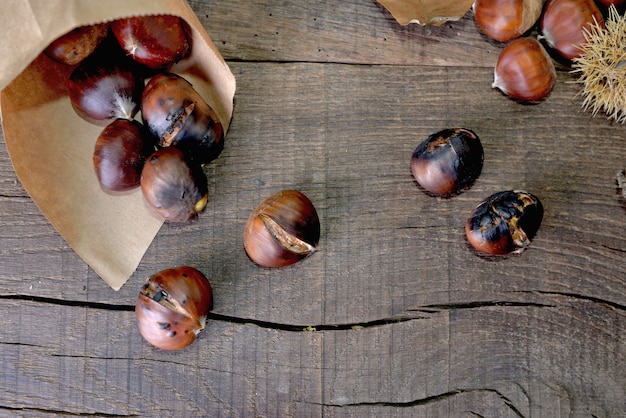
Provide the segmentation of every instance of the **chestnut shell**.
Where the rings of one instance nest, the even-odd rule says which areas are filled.
[[[139,330],[143,338],[153,346],[166,350],[178,350],[189,346],[195,339],[198,333],[205,328],[206,318],[213,306],[213,297],[211,285],[205,275],[195,268],[188,266],[181,266],[160,271],[150,277],[140,290],[135,308],[135,312]]]
[[[296,190],[284,190],[270,196],[260,203],[248,218],[244,229],[243,242],[246,253],[251,260],[260,266],[272,268],[288,266],[301,260],[313,253],[320,237],[320,224],[318,215],[314,206],[307,196]]]
[[[143,79],[138,73],[130,60],[120,53],[119,49],[113,48],[109,42],[105,42],[92,54],[81,62],[71,73],[68,82],[68,94],[72,105],[77,114],[89,122],[104,126],[117,118],[132,119],[138,111],[144,84]]]
[[[145,160],[154,152],[155,148],[154,140],[142,124],[135,120],[117,119],[105,127],[97,139],[94,148],[93,161],[97,177],[102,188],[108,192],[117,192],[129,190],[139,186],[141,174]]]
[[[167,221],[174,222],[184,222],[197,218],[198,214],[205,208],[208,198],[208,186],[206,176],[200,165],[190,161],[186,158],[182,151],[174,147],[166,147],[158,150],[149,156],[145,163],[142,171],[140,183],[144,198],[153,207],[155,211]]]
[[[589,30],[592,24],[596,22],[602,27],[604,27],[604,21],[601,11],[593,0],[548,0],[544,6],[543,14],[540,21],[539,28],[543,38],[551,49],[555,51],[565,60],[570,61],[581,56],[582,52],[579,46],[586,42],[584,31],[585,29]]]
[[[501,51],[494,70],[494,80],[492,87],[500,90],[511,98],[524,103],[536,103],[546,98],[552,91],[556,82],[556,70],[550,56],[542,45],[537,40],[527,37],[516,39],[510,43]]]
[[[152,69],[157,69],[171,66],[189,54],[191,48],[190,41],[184,21],[180,17],[171,15],[152,15],[148,16],[135,16],[116,20],[111,25],[112,32],[120,45],[132,59]]]
[[[453,129],[444,129],[428,136],[413,152],[411,160],[411,169],[413,176],[419,185],[429,194],[446,197],[455,194],[472,185],[480,174],[482,169],[484,156],[483,148],[479,138],[473,131],[463,128],[455,128]]]
[[[536,196],[525,191],[515,190],[509,190],[494,193],[477,206],[466,222],[465,229],[468,242],[479,252],[491,255],[502,255],[514,252],[521,252],[528,246],[540,227],[544,212],[542,204]]]
[[[98,24],[81,26],[70,31],[51,42],[44,52],[50,58],[58,62],[69,65],[76,65],[92,54],[104,40],[107,36],[109,32],[109,23]]]
[[[223,149],[224,141],[224,131],[223,127],[214,111],[186,79],[173,73],[160,73],[150,79],[145,87],[141,101],[141,113],[144,122],[153,135],[157,137],[161,146],[175,145],[180,149],[184,151],[188,158],[201,164],[205,164],[218,157]]]
[[[492,39],[502,42],[507,42],[521,36],[533,27],[538,20],[542,12],[543,0],[476,0],[473,5],[474,17],[477,24],[482,32]]]

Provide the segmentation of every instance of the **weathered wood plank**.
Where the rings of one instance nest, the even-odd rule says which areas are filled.
[[[555,92],[541,105],[522,107],[490,89],[492,66],[500,46],[479,35],[471,16],[440,28],[400,27],[377,2],[296,2],[190,1],[239,81],[234,114],[223,155],[206,169],[210,179],[210,201],[206,212],[193,224],[164,226],[129,282],[118,293],[111,290],[77,257],[43,217],[16,178],[0,133],[0,415],[39,416],[43,414],[111,416],[504,416],[620,416],[625,408],[626,317],[625,201],[616,194],[615,173],[624,166],[623,127],[581,112],[570,75],[561,72]],[[180,264],[195,265],[209,276],[216,295],[211,325],[189,349],[172,354],[151,348],[138,336],[132,311],[139,286],[154,271]],[[319,252],[300,264],[284,270],[258,269],[243,253],[241,236],[246,217],[262,198],[282,188],[300,188],[315,202],[323,225]],[[463,235],[464,218],[486,195],[507,188],[526,188],[541,197],[547,212],[534,244],[524,254],[494,261],[478,257],[469,250]],[[419,191],[410,176],[409,158],[416,145],[434,130],[452,126],[465,126],[478,132],[485,148],[485,167],[472,189],[452,199],[432,199]]]
[[[375,1],[348,0],[342,1],[324,0],[312,2],[280,2],[268,0],[250,2],[245,0],[223,1],[191,1],[191,5],[226,59],[253,61],[292,62],[332,62],[370,64],[467,66],[472,67],[493,67],[502,45],[491,41],[480,32],[474,21],[473,15],[470,10],[463,19],[437,27],[415,25],[401,26],[384,7]]]
[[[540,303],[515,306],[461,307],[434,309],[411,321],[349,330],[289,331],[214,320],[198,342],[185,351],[170,353],[149,348],[135,332],[132,312],[9,300],[0,301],[3,316],[18,317],[20,327],[3,332],[3,383],[0,387],[0,403],[17,410],[138,416],[153,414],[188,416],[238,416],[252,414],[267,416],[319,416],[321,408],[327,416],[460,416],[471,413],[486,416],[619,416],[626,395],[621,371],[614,366],[624,362],[624,310],[595,302],[557,295],[543,297]],[[47,326],[42,329],[42,317],[60,318]],[[106,332],[106,345],[100,338]]]
[[[34,304],[9,299],[2,318],[3,340],[14,371],[4,372],[3,381],[20,380],[21,401],[16,402],[10,385],[1,402],[8,407],[129,414],[212,411],[218,416],[236,415],[241,411],[273,416],[296,411],[342,416],[419,413],[437,415],[470,411],[485,415],[563,416],[570,410],[579,415],[615,416],[623,399],[624,311],[623,210],[616,195],[613,174],[622,162],[620,139],[624,129],[580,113],[565,73],[551,99],[538,106],[519,106],[488,88],[488,69],[356,66],[352,65],[232,63],[241,88],[224,155],[207,169],[211,177],[211,203],[197,223],[165,226],[149,250],[136,276],[119,292],[108,291],[67,248],[27,198],[10,196],[2,198],[2,294],[48,298]],[[216,293],[215,314],[239,321],[256,321],[269,329],[219,322],[191,350],[171,355],[147,347],[136,333],[131,310],[139,283],[153,271],[178,264],[196,265],[210,277]],[[324,229],[319,252],[295,267],[279,271],[260,269],[250,263],[241,247],[241,232],[247,216],[260,199],[278,189],[293,187],[306,191],[318,207]],[[529,188],[543,199],[546,210],[544,223],[530,249],[522,255],[495,262],[476,257],[466,246],[462,230],[465,217],[479,200],[496,190],[517,187]],[[415,145],[433,130],[448,126],[469,126],[481,135],[486,151],[485,170],[472,189],[453,199],[437,200],[420,193],[409,176],[408,159]],[[309,325],[323,331],[307,334],[287,330]],[[40,317],[60,318],[42,329]],[[97,304],[111,304],[111,311],[99,309]],[[306,383],[293,387],[304,372]]]
[[[183,352],[163,352],[148,346],[137,333],[133,312],[114,309],[79,307],[47,303],[10,300],[0,300],[0,311],[3,317],[12,316],[20,326],[10,329],[3,329],[1,357],[3,366],[0,388],[0,414],[7,410],[56,413],[123,416],[239,416],[255,412],[268,416],[318,416],[321,407],[319,374],[321,334],[281,332],[251,325],[214,322],[193,346]],[[51,323],[45,318],[56,318]]]
[[[351,322],[355,316],[367,320],[395,314],[414,304],[449,302],[467,294],[467,288],[494,291],[493,283],[482,284],[486,273],[500,283],[502,291],[526,289],[585,293],[619,303],[622,299],[624,235],[614,233],[621,229],[623,212],[615,193],[614,172],[622,165],[620,150],[621,127],[581,114],[572,98],[576,90],[562,74],[558,88],[548,101],[538,106],[519,106],[488,88],[488,70],[446,69],[419,67],[391,68],[309,64],[281,64],[233,64],[243,93],[239,97],[225,152],[208,170],[211,180],[211,203],[197,224],[166,226],[147,254],[127,296],[133,297],[137,284],[153,269],[188,262],[203,267],[227,295],[238,294],[238,300],[228,300],[235,313],[246,315],[265,314],[258,310],[257,295],[272,290],[274,299],[294,302],[294,292],[300,294],[300,316],[280,309],[267,319],[300,323]],[[262,198],[281,188],[298,188],[310,195],[321,213],[324,232],[320,252],[296,268],[278,272],[256,269],[241,250],[241,232],[248,214]],[[480,200],[496,190],[523,187],[542,197],[547,215],[537,240],[525,255],[490,264],[467,251],[462,229],[465,218]],[[419,141],[438,128],[452,125],[474,128],[483,139],[486,155],[484,172],[471,190],[451,200],[432,199],[416,190],[408,169],[410,154]],[[6,276],[20,277],[20,269],[36,279],[42,273],[63,280],[65,268],[84,276],[80,261],[69,254],[45,270],[50,254],[71,253],[54,233],[29,200],[6,197],[2,235],[7,239],[3,254]],[[413,289],[418,268],[422,280],[430,280],[435,288],[443,265],[451,284],[436,296]],[[349,291],[357,284],[367,284],[365,300],[354,298]],[[314,300],[326,300],[328,307],[304,309],[312,294]],[[521,267],[525,283],[509,279]],[[41,259],[25,257],[32,252],[46,255]],[[234,290],[251,287],[247,297]],[[307,282],[307,292],[293,290]],[[272,279],[272,287],[259,278]],[[329,277],[342,279],[324,283]]]
[[[325,335],[325,347],[337,346],[329,357],[328,369],[336,371],[332,380],[325,385],[325,403],[335,404],[324,409],[330,416],[523,416],[563,417],[568,416],[620,416],[624,411],[625,388],[621,374],[606,366],[615,360],[622,365],[624,361],[623,349],[626,342],[619,334],[624,325],[624,310],[593,302],[558,296],[543,299],[544,306],[457,308],[433,313],[427,319],[364,331]],[[587,334],[590,326],[600,332],[594,335]],[[396,349],[387,351],[388,340]],[[594,399],[594,402],[581,402],[582,399]]]

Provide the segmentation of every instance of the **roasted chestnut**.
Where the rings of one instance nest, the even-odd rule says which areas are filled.
[[[166,350],[177,350],[185,348],[194,342],[198,333],[206,327],[206,317],[213,306],[212,288],[206,276],[195,268],[188,266],[182,266],[164,270],[152,275],[142,287],[139,293],[135,309],[136,317],[140,333],[147,342],[156,347]]]
[[[427,192],[435,196],[448,196],[458,193],[463,189],[472,185],[482,170],[484,152],[479,138],[472,130],[461,128],[445,129],[430,135],[416,148],[412,155],[411,162],[412,175],[420,186]]]
[[[204,164],[216,158],[222,152],[224,140],[224,131],[223,127],[214,111],[186,79],[173,73],[161,73],[151,78],[145,87],[141,101],[141,111],[144,122],[154,136],[158,138],[161,146],[175,145],[186,153],[191,160]]]
[[[150,16],[136,16],[117,20],[111,23],[112,33],[129,56],[141,64],[153,69],[169,67],[188,55],[190,51],[190,41],[184,22],[180,17],[171,15],[152,15]]]
[[[497,88],[510,97],[521,102],[531,103],[543,100],[550,94],[556,82],[556,71],[551,58],[543,46],[536,39],[524,37],[514,40],[502,50],[496,64],[492,87]]]
[[[129,190],[139,186],[142,169],[145,161],[155,150],[155,141],[144,126],[136,120],[117,119],[104,128],[95,143],[93,158],[95,171],[101,187],[107,192],[119,192]]]
[[[476,0],[473,5],[473,9],[476,23],[484,34],[497,41],[506,42],[519,37],[533,27],[540,17],[543,5],[543,0]]]
[[[94,124],[106,125],[117,118],[132,119],[138,110],[144,83],[142,78],[134,71],[131,63],[121,54],[117,54],[109,48],[108,44],[101,47],[77,66],[71,73],[68,84],[68,93],[73,107],[79,116]]]
[[[314,252],[320,237],[320,222],[315,208],[307,196],[296,190],[284,190],[268,197],[252,212],[245,225],[243,239],[244,248],[249,258],[258,265],[265,267],[282,267],[296,263]]]
[[[581,56],[581,46],[585,41],[584,31],[590,29],[590,26],[596,22],[602,27],[604,23],[602,13],[593,0],[548,0],[544,7],[544,11],[539,26],[542,40],[543,38],[550,48],[554,50],[563,58],[570,61]]]
[[[156,213],[163,217],[166,221],[175,222],[183,222],[197,218],[198,214],[206,207],[208,200],[208,188],[206,176],[200,165],[189,161],[181,151],[174,147],[167,147],[158,150],[148,157],[143,168],[140,181],[142,192],[146,200],[154,209]]]
[[[54,40],[44,51],[47,56],[56,61],[64,64],[75,65],[79,63],[93,53],[108,35],[109,27],[108,23],[87,25],[76,28]]]
[[[509,190],[496,193],[490,196],[477,206],[466,222],[465,229],[467,240],[477,251],[490,255],[502,255],[510,253],[520,253],[529,246],[531,240],[539,229],[543,216],[543,206],[537,197],[525,191],[515,190]]]

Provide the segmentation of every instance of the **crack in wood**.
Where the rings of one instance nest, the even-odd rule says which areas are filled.
[[[51,415],[65,416],[88,417],[100,418],[119,417],[137,417],[142,416],[137,414],[114,414],[95,412],[71,412],[63,410],[57,410],[38,408],[16,407],[12,407],[0,405],[0,411],[12,411],[12,413],[25,412],[29,412],[44,415],[42,414]]]
[[[607,249],[613,251],[620,253],[626,253],[626,249],[619,248],[608,246],[603,244],[599,244],[602,245],[600,246]]]
[[[521,418],[525,418],[524,416],[517,407],[515,407],[514,403],[498,390],[487,388],[480,388],[476,389],[458,389],[444,393],[410,401],[402,402],[389,402],[383,401],[361,402],[338,404],[325,404],[326,407],[347,407],[374,406],[400,408],[408,408],[426,405],[432,403],[442,401],[463,394],[482,392],[494,394],[503,401],[506,406],[517,416]]]
[[[135,309],[134,305],[120,305],[105,303],[71,300],[65,300],[47,297],[18,295],[0,295],[0,300],[13,300],[34,302],[54,305],[74,307],[80,307],[92,309],[98,309],[116,311],[134,311]]]
[[[243,318],[218,314],[211,312],[207,315],[207,319],[219,320],[232,323],[255,325],[264,328],[294,332],[334,331],[352,330],[375,327],[422,319],[428,319],[427,317],[419,316],[412,316],[394,317],[364,322],[338,324],[298,325],[279,323],[254,319]]]
[[[580,300],[591,302],[598,304],[606,305],[615,309],[623,311],[626,311],[626,305],[624,305],[604,299],[575,293],[565,292],[551,291],[529,290],[523,291],[515,291],[512,293],[524,293],[537,294],[549,296],[560,296]]]
[[[391,317],[369,321],[340,324],[292,324],[280,323],[250,318],[245,318],[221,314],[213,312],[209,312],[207,316],[209,320],[226,322],[235,324],[254,325],[263,328],[293,332],[334,331],[352,330],[375,327],[421,319],[428,319],[427,317],[414,315],[408,316]],[[46,297],[17,295],[0,295],[0,300],[13,300],[34,302],[64,306],[119,311],[134,312],[136,306],[132,305],[121,305],[93,302],[64,300]]]
[[[439,311],[446,310],[476,309],[490,307],[525,307],[548,308],[553,308],[557,305],[526,302],[500,301],[478,301],[474,302],[455,303],[445,304],[439,304],[425,305],[418,308],[408,309],[412,312],[420,312],[435,313]]]

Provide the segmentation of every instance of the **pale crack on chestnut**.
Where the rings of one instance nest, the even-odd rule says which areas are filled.
[[[515,225],[511,233],[512,237],[514,243],[518,248],[517,252],[521,253],[522,251],[530,245],[530,241],[527,236],[523,229]],[[511,227],[512,227],[518,222],[511,222]]]
[[[162,146],[170,146],[176,137],[183,127],[188,118],[191,114],[195,108],[195,102],[186,102],[180,107],[169,114],[166,119],[167,121],[171,121],[171,124],[164,133],[162,137]]]
[[[307,255],[316,251],[315,247],[300,239],[290,234],[269,216],[265,214],[258,214],[266,229],[272,236],[275,239],[286,249],[296,254]]]
[[[173,311],[182,315],[188,318],[193,318],[193,315],[186,309],[176,300],[170,298],[168,293],[155,283],[150,282],[144,285],[140,291],[141,294],[150,299],[156,302],[162,306]]]

